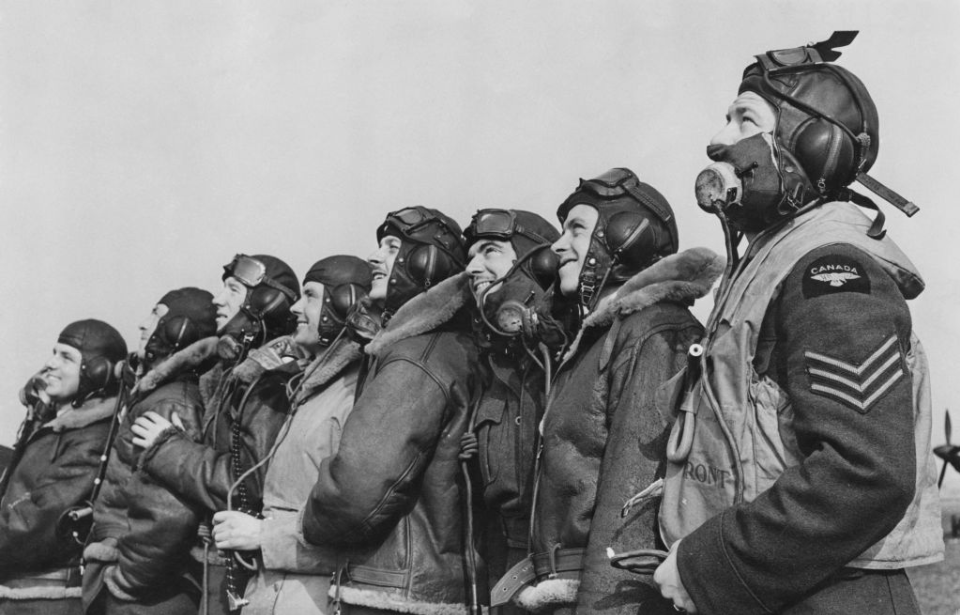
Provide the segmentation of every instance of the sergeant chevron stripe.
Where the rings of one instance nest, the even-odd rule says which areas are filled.
[[[807,370],[813,391],[825,397],[834,399],[864,413],[904,376],[900,349],[896,335],[892,335],[880,345],[881,346],[859,365],[849,363],[817,352],[805,351]]]

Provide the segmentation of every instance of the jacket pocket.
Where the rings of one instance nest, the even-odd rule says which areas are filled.
[[[479,454],[479,461],[481,473],[486,487],[492,484],[500,477],[501,466],[511,453],[509,449],[511,444],[509,430],[504,425],[507,404],[501,400],[497,400],[493,403],[484,403],[477,409],[476,424],[476,433],[480,447]]]
[[[745,480],[745,499],[750,501],[772,486],[786,468],[797,464],[799,460],[792,424],[793,420],[792,406],[786,392],[771,378],[754,373],[749,386],[749,399],[752,404],[753,416],[753,463],[748,465],[755,469],[754,481]]]

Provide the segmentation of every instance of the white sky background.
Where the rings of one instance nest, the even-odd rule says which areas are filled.
[[[960,432],[960,381],[954,369],[960,330],[954,314],[960,296],[957,176],[960,2],[781,2],[462,2],[254,2],[250,1],[58,2],[27,0],[0,4],[0,245],[6,299],[0,326],[0,443],[11,443],[22,415],[16,390],[43,362],[63,325],[86,316],[108,320],[135,346],[138,324],[166,290],[191,284],[216,291],[223,265],[237,252],[277,254],[301,275],[316,259],[336,253],[368,254],[375,246],[374,230],[387,211],[418,203],[441,209],[465,225],[477,207],[529,208],[555,221],[555,209],[582,177],[592,177],[614,166],[628,166],[666,195],[678,214],[682,247],[705,245],[722,253],[722,235],[716,220],[696,209],[692,182],[708,161],[704,151],[734,96],[742,70],[757,53],[825,39],[834,29],[860,29],[860,35],[839,61],[865,81],[881,112],[881,151],[872,175],[920,205],[922,211],[910,221],[887,205],[888,230],[924,273],[929,287],[912,305],[915,328],[928,347],[934,388],[934,443],[943,443],[943,410],[952,405]],[[695,309],[702,319],[710,309],[706,300]],[[948,487],[960,491],[960,475]]]

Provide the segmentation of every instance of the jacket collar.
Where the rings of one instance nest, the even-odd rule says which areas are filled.
[[[362,355],[361,347],[358,343],[350,340],[344,335],[339,340],[335,342],[311,362],[304,371],[304,379],[293,401],[296,405],[311,397],[320,389],[341,373],[349,366],[359,360]]]
[[[160,361],[138,380],[132,391],[133,395],[149,393],[165,383],[188,371],[197,370],[216,355],[217,351],[218,337],[212,336],[200,340]]]
[[[306,358],[304,351],[293,341],[293,337],[284,335],[276,338],[258,348],[251,350],[246,358],[232,370],[232,376],[245,384],[249,384],[266,372],[283,366],[293,360],[301,360]]]
[[[117,396],[89,399],[78,408],[70,407],[63,413],[43,425],[44,428],[49,428],[56,432],[60,432],[71,429],[78,429],[112,416],[116,407]]]
[[[450,321],[459,310],[465,306],[472,297],[469,288],[469,275],[463,272],[441,282],[427,291],[415,296],[398,309],[385,328],[376,335],[366,348],[366,353],[379,358],[385,350],[397,342],[432,330]]]
[[[664,258],[638,273],[624,283],[614,292],[601,299],[596,308],[584,319],[581,329],[562,359],[565,360],[574,355],[586,329],[608,327],[617,319],[621,319],[644,308],[663,301],[686,302],[705,296],[722,273],[724,260],[707,248],[694,248]]]

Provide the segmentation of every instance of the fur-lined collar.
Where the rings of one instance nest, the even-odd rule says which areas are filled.
[[[706,248],[693,248],[667,257],[635,275],[619,287],[617,291],[604,297],[597,306],[584,320],[580,331],[562,359],[566,360],[574,355],[586,329],[593,327],[608,327],[618,318],[623,318],[644,308],[663,301],[683,302],[697,299],[706,295],[722,273],[724,262],[718,255]]]
[[[49,428],[56,432],[60,432],[70,429],[82,428],[112,415],[116,407],[117,396],[103,398],[96,398],[88,400],[78,408],[70,407],[60,415],[43,425],[44,428]]]
[[[452,319],[456,313],[470,301],[472,297],[469,287],[469,274],[463,272],[441,282],[427,291],[415,296],[397,310],[385,329],[379,332],[366,347],[367,354],[377,357],[396,342],[430,331]]]
[[[361,358],[362,350],[358,343],[342,337],[312,361],[304,371],[304,380],[294,400],[294,405],[298,405],[308,398],[338,375],[346,368]]]
[[[197,369],[217,354],[218,337],[212,336],[200,340],[173,354],[161,361],[139,379],[131,392],[135,395],[139,393],[144,394],[153,390],[184,372]]]
[[[295,343],[292,336],[282,336],[272,340],[260,347],[250,351],[246,359],[233,369],[232,376],[236,378],[245,384],[249,384],[264,373],[282,366],[293,360],[300,360],[305,359],[306,355],[299,345]]]

